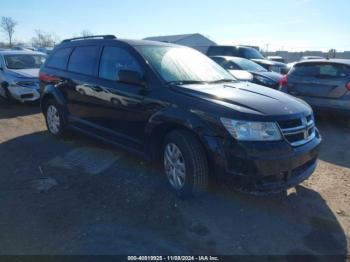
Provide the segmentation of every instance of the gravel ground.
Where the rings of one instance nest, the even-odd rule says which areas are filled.
[[[47,133],[43,118],[37,105],[25,105],[0,101],[0,254],[218,254],[348,254],[350,234],[350,130],[340,121],[330,117],[318,118],[318,126],[323,137],[323,144],[317,170],[311,178],[296,188],[289,190],[288,197],[266,196],[255,196],[238,192],[226,185],[218,185],[202,198],[181,201],[170,193],[167,183],[157,168],[145,163],[141,159],[76,133],[71,133],[65,138],[54,138]]]

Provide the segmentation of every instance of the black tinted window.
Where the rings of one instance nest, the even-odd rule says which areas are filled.
[[[208,56],[236,56],[237,54],[236,48],[232,46],[214,46],[210,47],[207,53]]]
[[[240,49],[242,57],[246,58],[247,59],[264,59],[264,55],[263,57],[262,54],[257,50],[253,48],[251,48],[241,47]]]
[[[338,64],[328,64],[324,63],[318,64],[314,63],[310,64],[303,64],[294,66],[292,70],[291,74],[299,76],[308,77],[328,78],[339,77],[349,77],[350,75],[350,71],[349,67],[344,65]]]
[[[88,75],[92,75],[94,74],[94,70],[97,62],[98,48],[97,46],[86,46],[82,47],[79,47],[75,48],[70,58],[68,66],[68,70],[74,72]]]
[[[115,47],[104,47],[103,53],[101,58],[99,74],[100,77],[105,79],[114,80],[112,81],[118,80],[117,78],[119,70],[131,70],[136,71],[142,74],[140,67],[135,58],[130,55],[127,51],[121,48]]]
[[[223,58],[215,57],[211,57],[212,60],[222,66],[222,65],[225,61]]]
[[[54,68],[63,69],[65,69],[68,61],[68,59],[72,49],[70,48],[64,48],[58,50],[54,53],[52,55],[49,60],[47,64],[47,66]]]
[[[225,63],[224,68],[226,69],[235,70],[239,70],[241,69],[238,65],[231,61],[229,61]]]

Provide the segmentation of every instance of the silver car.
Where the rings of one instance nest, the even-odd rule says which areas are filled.
[[[39,87],[39,71],[40,67],[46,59],[46,55],[39,52],[6,50],[8,51],[0,51],[0,96],[10,99],[11,98],[15,99],[21,102],[38,100],[40,98]]]
[[[323,59],[319,60],[308,60],[295,64],[291,70],[280,82],[280,90],[287,93],[300,98],[304,100],[317,110],[322,111],[327,111],[331,112],[335,115],[340,115],[350,120],[350,60],[336,59]]]

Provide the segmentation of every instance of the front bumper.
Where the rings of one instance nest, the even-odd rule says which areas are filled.
[[[11,92],[12,97],[22,102],[31,101],[35,101],[39,99],[40,99],[40,94],[38,89],[37,88],[33,88],[17,86],[10,86],[9,89],[10,94]]]
[[[211,159],[213,164],[213,170],[229,177],[239,178],[246,188],[261,191],[277,191],[293,187],[310,177],[316,168],[317,161],[321,140],[318,131],[315,138],[309,142],[299,147],[293,147],[285,141],[263,142],[239,142],[229,138],[223,139],[217,139],[215,144],[211,140],[212,155]]]

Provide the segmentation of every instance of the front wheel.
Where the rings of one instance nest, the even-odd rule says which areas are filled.
[[[53,100],[49,100],[46,105],[46,109],[45,113],[46,123],[48,130],[50,133],[56,136],[62,135],[64,130],[64,123],[62,115],[59,107],[57,103]]]
[[[13,98],[8,88],[9,86],[10,85],[6,82],[4,82],[1,84],[1,88],[3,89],[4,94],[4,98],[9,100],[13,100],[11,99]]]
[[[176,193],[181,197],[185,197],[196,196],[204,192],[208,186],[208,176],[209,170],[206,155],[203,147],[197,137],[188,131],[178,130],[180,131],[174,131],[167,135],[163,147],[163,159],[164,171],[171,186]]]

